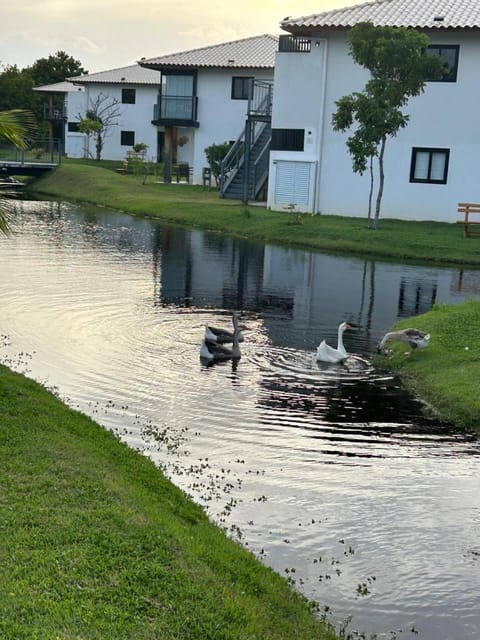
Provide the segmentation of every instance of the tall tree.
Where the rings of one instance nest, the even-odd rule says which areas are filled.
[[[9,65],[0,68],[0,110],[4,111],[21,108],[30,110],[36,113],[39,102],[39,97],[32,91],[34,84],[30,73],[25,70],[21,70],[15,65]]]
[[[57,51],[56,53],[45,58],[41,58],[35,61],[31,67],[25,68],[30,74],[35,86],[40,86],[64,81],[67,78],[80,75],[84,75],[88,73],[82,66],[81,62],[73,58],[63,51]]]
[[[62,51],[58,51],[55,55],[51,55],[46,58],[40,58],[30,66],[20,69],[15,65],[0,66],[0,110],[24,109],[34,113],[39,129],[43,126],[43,115],[44,97],[32,90],[35,87],[60,82],[70,77],[87,73],[83,68],[80,62]],[[44,134],[48,133],[45,126]]]
[[[427,79],[439,79],[445,71],[445,65],[438,56],[427,54],[428,37],[412,29],[376,26],[369,22],[362,22],[352,28],[348,35],[349,51],[355,62],[369,70],[371,75],[362,92],[355,92],[336,101],[337,110],[332,117],[332,123],[335,130],[346,132],[356,123],[357,128],[347,140],[347,147],[352,158],[353,171],[361,174],[367,169],[368,160],[373,168],[373,159],[377,157],[379,179],[374,220],[371,222],[371,208],[369,204],[369,226],[377,229],[384,188],[384,157],[387,138],[395,136],[409,122],[409,115],[401,111],[410,98],[423,92]],[[369,203],[373,193],[373,172],[372,168]]]

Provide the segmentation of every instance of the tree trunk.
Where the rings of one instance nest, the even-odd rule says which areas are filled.
[[[379,187],[377,197],[375,215],[373,226],[374,229],[377,229],[381,206],[381,202],[383,194],[384,182],[384,154],[386,142],[386,137],[384,136],[381,141],[381,144],[379,156]]]
[[[370,187],[368,203],[368,228],[372,228],[371,219],[372,204],[374,184],[373,163],[373,156],[370,156]]]
[[[101,134],[100,131],[97,135],[96,142],[96,160],[100,162],[101,158],[103,147],[103,139]]]
[[[172,134],[172,127],[165,127],[164,140],[164,158],[163,156],[164,166],[163,177],[165,183],[171,183],[172,175],[172,149],[173,145]]]

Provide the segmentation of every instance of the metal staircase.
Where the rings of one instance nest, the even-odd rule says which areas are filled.
[[[271,114],[273,83],[264,81],[253,80],[250,86],[246,124],[244,129],[222,162],[220,178],[220,194],[221,198],[239,199],[246,203],[250,200],[266,199],[266,190],[268,182],[269,155],[271,136]]]

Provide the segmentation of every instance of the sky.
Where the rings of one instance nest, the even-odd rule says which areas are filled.
[[[296,17],[318,13],[335,8],[358,4],[361,0],[210,0],[206,2],[187,0],[17,0],[10,2],[2,0],[0,39],[0,64],[2,68],[8,65],[16,65],[21,69],[32,64],[39,59],[63,51],[77,60],[91,73],[131,65],[143,57],[147,58],[267,33],[282,34],[279,24],[286,16]]]

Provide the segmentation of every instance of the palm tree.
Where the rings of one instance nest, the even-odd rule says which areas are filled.
[[[32,131],[35,125],[34,117],[32,113],[26,110],[20,109],[12,109],[14,110],[0,111],[0,139],[21,148],[26,148],[26,143],[25,138],[28,132]],[[0,198],[0,233],[6,235],[9,233],[8,216],[10,209],[8,200],[4,198]]]

